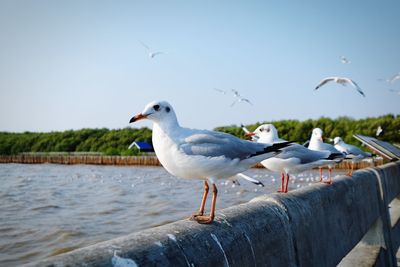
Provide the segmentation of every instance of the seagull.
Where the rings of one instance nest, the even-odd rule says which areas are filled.
[[[241,102],[246,102],[250,104],[250,105],[254,105],[249,101],[251,100],[242,97],[239,93],[239,92],[233,89],[232,88],[233,96],[237,99],[229,106],[233,107],[236,103]]]
[[[340,163],[339,158],[344,159],[345,155],[338,150],[332,145],[330,144],[324,143],[322,138],[323,134],[323,131],[319,128],[314,128],[311,135],[310,142],[308,148],[309,149],[317,151],[328,151],[337,155],[338,155],[342,154],[341,157],[338,157],[337,161],[328,165],[329,173],[329,177],[328,181],[325,182],[331,185],[332,181],[331,174],[333,166],[337,163]],[[320,182],[324,181],[323,180],[322,175],[322,167],[320,167]]]
[[[151,59],[158,55],[163,54],[164,54],[164,52],[158,51],[154,51],[150,49],[150,47],[141,41],[139,39],[139,41],[142,45],[144,47],[148,50],[148,55],[150,59],[151,57]]]
[[[215,183],[217,179],[227,179],[250,168],[257,163],[263,160],[276,155],[280,153],[282,148],[287,146],[292,142],[286,142],[274,145],[266,145],[243,140],[229,134],[220,132],[185,128],[179,125],[175,112],[171,105],[165,101],[153,101],[146,105],[143,111],[130,119],[130,123],[138,121],[147,118],[153,122],[152,141],[155,152],[159,160],[165,169],[173,175],[182,178],[204,180],[204,193],[198,213],[193,214],[191,218],[199,223],[208,224],[213,222],[215,215],[215,209],[217,197],[217,188]],[[213,192],[210,213],[208,216],[204,215],[204,209],[209,189],[208,181],[211,183]]]
[[[348,84],[352,85],[361,95],[365,97],[365,94],[357,84],[356,82],[348,78],[344,77],[327,77],[320,81],[320,82],[315,89],[316,90],[320,88],[322,86],[331,81],[333,81],[344,86],[345,86]]]
[[[344,64],[349,64],[352,62],[345,57],[346,56],[341,56],[341,62]]]
[[[395,82],[400,79],[400,72],[391,77],[388,81],[389,82],[393,84]]]
[[[380,126],[382,125],[379,125],[376,131],[376,136],[379,136],[383,131],[382,127]]]
[[[282,148],[282,153],[270,158],[264,160],[260,163],[268,169],[274,172],[281,172],[281,188],[277,191],[280,192],[287,193],[289,180],[290,175],[300,173],[313,168],[330,164],[335,164],[335,159],[343,157],[342,153],[332,153],[329,151],[315,151],[298,144],[293,144],[283,149]],[[260,138],[256,142],[268,144],[278,144],[287,141],[279,138],[277,129],[271,124],[262,124],[252,133],[247,135],[256,135]]]
[[[351,168],[348,172],[347,175],[351,177],[354,169],[354,163],[356,163],[360,161],[365,158],[373,156],[371,154],[363,151],[357,147],[349,144],[347,144],[343,141],[341,137],[335,137],[334,140],[334,147],[338,150],[346,155],[346,158],[350,158],[351,160]]]
[[[397,94],[400,95],[400,90],[390,89],[389,90],[389,91]]]

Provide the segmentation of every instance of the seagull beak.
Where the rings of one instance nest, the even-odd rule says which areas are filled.
[[[247,132],[249,133],[245,133],[245,136],[249,137],[257,135],[253,132]]]
[[[129,123],[132,123],[140,120],[143,119],[147,118],[147,115],[144,115],[140,113],[138,114],[137,114],[133,117],[130,119]]]

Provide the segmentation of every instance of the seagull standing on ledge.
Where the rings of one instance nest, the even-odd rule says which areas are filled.
[[[365,95],[361,88],[358,86],[356,82],[348,78],[344,77],[328,77],[320,81],[320,83],[316,86],[315,90],[319,89],[322,86],[329,82],[333,81],[344,86],[345,86],[348,84],[352,85],[361,95],[365,97]]]
[[[214,220],[217,195],[216,179],[226,179],[231,177],[248,169],[257,163],[263,160],[281,153],[280,149],[288,146],[291,142],[286,142],[278,144],[270,145],[255,143],[241,139],[226,133],[204,130],[184,128],[179,125],[176,115],[172,107],[168,102],[162,101],[154,101],[146,105],[142,112],[131,118],[130,123],[146,118],[153,121],[152,141],[155,152],[163,167],[171,174],[181,178],[196,179],[204,180],[204,192],[199,211],[190,217],[200,223],[208,224]],[[212,190],[213,194],[209,217],[204,215],[204,209],[209,189],[208,181],[212,184]]]
[[[336,163],[338,163],[343,159],[345,158],[345,155],[343,154],[332,145],[330,144],[324,143],[322,138],[323,134],[323,132],[320,128],[317,128],[313,129],[308,148],[309,149],[317,151],[328,151],[337,155],[341,155],[340,159],[337,157],[335,162],[328,164],[327,164],[329,172],[329,177],[328,181],[325,182],[332,185],[332,180],[331,175],[332,169]],[[320,171],[320,182],[323,182],[322,173],[322,167],[319,167]]]
[[[351,168],[348,172],[347,175],[351,177],[354,169],[354,164],[361,161],[362,159],[373,156],[371,154],[363,151],[357,147],[346,143],[343,141],[341,137],[335,137],[334,140],[334,147],[341,152],[345,154],[347,158],[351,159]]]
[[[329,164],[335,164],[335,158],[342,156],[341,153],[337,154],[326,151],[314,151],[298,144],[293,144],[281,150],[283,151],[280,154],[262,161],[261,164],[272,172],[281,172],[281,187],[278,192],[288,193],[289,176],[295,174],[300,173],[313,168]],[[257,142],[262,143],[275,144],[287,141],[279,138],[277,129],[271,124],[262,124],[252,133],[248,133],[245,135],[256,135],[259,137]]]

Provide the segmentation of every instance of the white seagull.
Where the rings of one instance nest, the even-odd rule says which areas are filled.
[[[345,57],[346,56],[341,56],[341,62],[344,64],[349,64],[352,62]]]
[[[360,161],[365,158],[373,156],[371,154],[363,151],[357,147],[349,144],[347,144],[343,141],[341,137],[335,137],[334,140],[334,147],[338,150],[346,155],[346,158],[350,158],[351,160],[351,168],[348,172],[347,175],[351,177],[354,169],[354,164]]]
[[[148,50],[148,55],[150,59],[151,57],[151,59],[158,55],[163,54],[164,54],[164,52],[158,51],[154,51],[151,49],[150,48],[150,47],[141,41],[139,39],[139,41],[142,45],[144,47]]]
[[[315,90],[319,89],[322,86],[329,82],[333,81],[344,86],[345,86],[348,84],[352,85],[361,95],[365,97],[365,95],[361,88],[360,88],[356,82],[348,78],[344,77],[327,77],[320,81],[320,83],[316,86]]]
[[[308,148],[309,149],[317,151],[328,151],[332,153],[334,153],[338,155],[342,154],[341,157],[338,157],[336,162],[327,165],[329,170],[329,178],[327,182],[328,184],[332,184],[332,180],[331,175],[332,169],[335,164],[340,162],[339,159],[344,159],[345,155],[343,154],[332,145],[330,144],[324,143],[322,138],[323,134],[323,132],[320,128],[316,128],[314,129],[313,129]],[[322,169],[320,166],[320,182],[324,181],[323,180],[322,175]]]
[[[216,88],[213,88],[214,90],[221,93],[225,95],[227,92],[224,90]]]
[[[236,103],[241,102],[246,102],[250,104],[251,106],[252,104],[249,99],[243,98],[239,93],[239,92],[233,89],[232,88],[233,95],[236,99],[231,105],[232,108]]]
[[[383,131],[382,127],[380,126],[382,125],[379,125],[376,131],[376,136],[379,136]]]
[[[294,144],[282,149],[282,153],[270,158],[264,160],[260,163],[268,169],[274,172],[281,172],[281,189],[277,192],[282,192],[287,193],[288,191],[289,176],[293,174],[297,174],[316,167],[324,166],[330,164],[336,164],[335,159],[343,157],[341,153],[337,154],[326,151],[315,151],[298,144]],[[287,141],[279,138],[277,129],[271,124],[262,124],[252,133],[247,135],[256,135],[260,138],[256,142],[268,144],[278,144]]]
[[[288,146],[291,142],[287,142],[274,145],[266,145],[243,140],[229,134],[220,132],[185,128],[180,126],[173,108],[168,102],[162,101],[153,101],[145,106],[144,110],[140,113],[131,118],[130,123],[147,118],[153,122],[152,139],[154,149],[157,156],[164,168],[173,175],[183,178],[204,180],[204,192],[199,211],[191,217],[199,223],[210,223],[214,220],[217,195],[217,188],[215,184],[216,179],[226,179],[231,177],[248,169],[257,163],[263,160],[281,153],[280,149]],[[212,182],[212,190],[213,194],[210,213],[209,217],[204,215],[204,207],[207,197],[209,186],[207,181]]]

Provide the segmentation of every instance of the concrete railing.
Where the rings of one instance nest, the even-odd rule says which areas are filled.
[[[395,254],[400,244],[400,163],[391,163],[380,167],[361,170],[354,173],[353,177],[340,177],[331,185],[317,184],[284,194],[274,194],[257,197],[248,203],[217,211],[216,221],[210,225],[201,225],[189,220],[184,220],[139,232],[53,257],[26,266],[337,266],[396,266]],[[136,217],[141,215],[132,215],[132,224]]]

